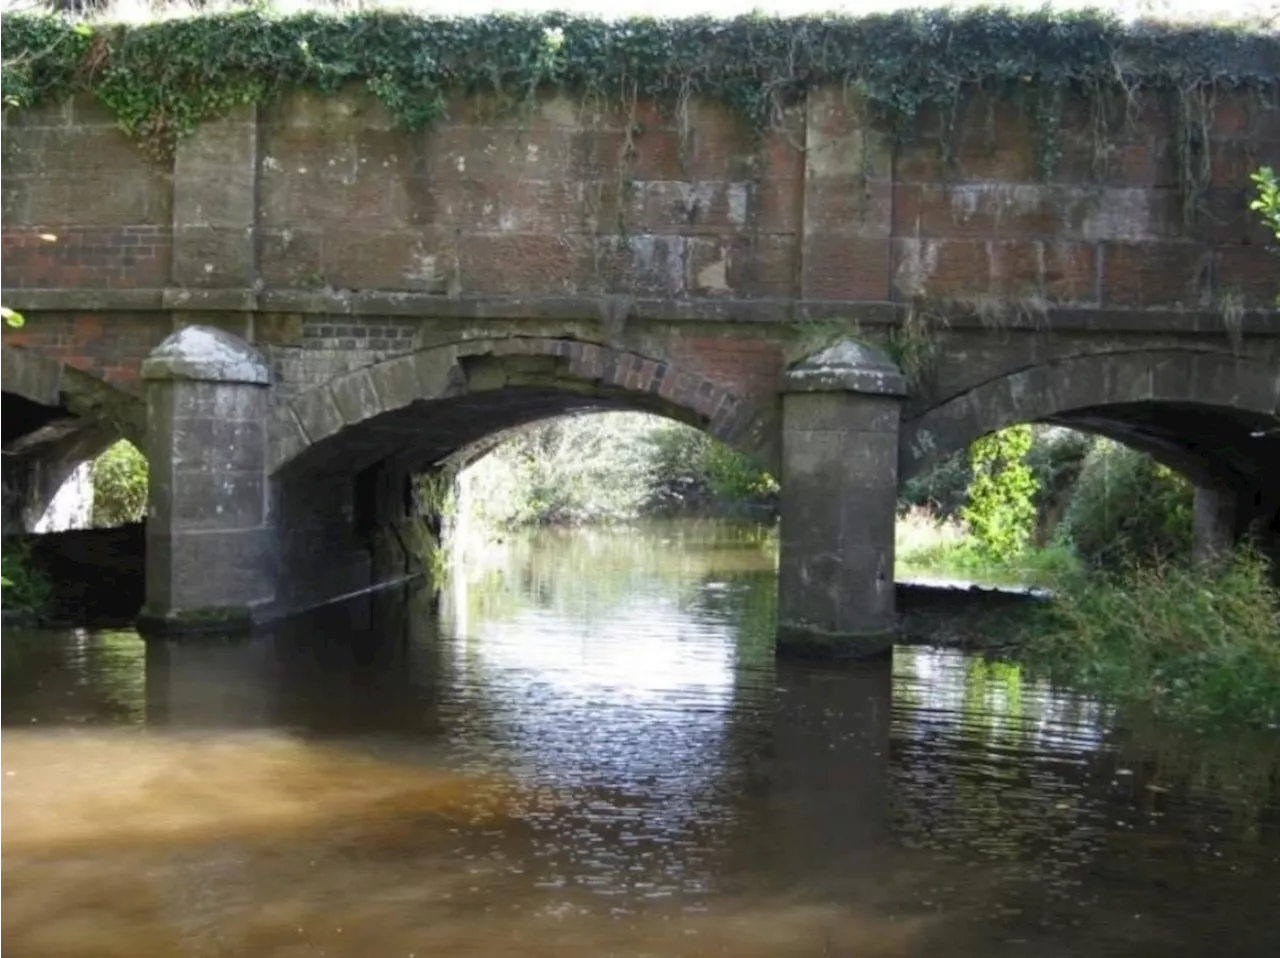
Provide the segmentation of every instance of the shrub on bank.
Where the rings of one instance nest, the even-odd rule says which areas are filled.
[[[679,423],[658,421],[647,436],[653,468],[651,505],[660,506],[709,504],[714,502],[736,504],[767,501],[778,492],[777,482],[746,456],[703,432]]]
[[[1264,723],[1280,722],[1280,591],[1271,583],[1269,562],[1255,552],[1242,548],[1220,566],[1206,570],[1171,562],[1132,569],[1120,575],[1097,573],[1063,579],[1056,585],[1054,597],[1033,615],[1020,636],[1028,663],[1116,700],[1133,702],[1159,712],[1194,717],[1224,717]]]
[[[3,545],[3,553],[0,557],[3,609],[6,613],[39,619],[46,612],[52,599],[52,586],[44,572],[33,564],[29,548],[15,538],[8,538]]]
[[[1062,519],[1060,535],[1070,543],[1081,560],[1090,567],[1113,570],[1155,561],[1183,561],[1190,557],[1193,533],[1193,489],[1186,480],[1146,455],[1109,440],[1097,440],[1085,460],[1072,497]]]

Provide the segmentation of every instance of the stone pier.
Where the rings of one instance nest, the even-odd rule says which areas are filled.
[[[142,365],[147,401],[147,444],[150,475],[147,523],[146,602],[138,627],[149,632],[199,632],[247,628],[275,598],[275,553],[269,513],[266,420],[270,391],[270,370],[258,351],[237,337],[212,327],[189,326],[169,336]]]
[[[897,366],[872,347],[845,340],[793,366],[786,374],[782,406],[781,549],[779,577],[779,653],[860,659],[890,650],[895,622],[893,570],[900,404],[907,391],[905,378]]]
[[[1193,522],[1193,542],[1192,557],[1194,562],[1201,565],[1212,563],[1216,558],[1226,555],[1233,547],[1238,537],[1237,494],[1234,490],[1197,486],[1194,493]]]

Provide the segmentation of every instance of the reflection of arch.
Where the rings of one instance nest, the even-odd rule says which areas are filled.
[[[1082,355],[1048,362],[995,377],[903,423],[901,471],[903,480],[919,474],[983,435],[1020,422],[1050,422],[1111,436],[1152,454],[1195,479],[1253,477],[1274,465],[1275,445],[1280,436],[1280,375],[1273,366],[1221,353],[1168,349]]]
[[[592,410],[650,411],[692,424],[771,467],[774,440],[763,409],[703,376],[660,359],[582,341],[536,337],[508,337],[436,346],[346,373],[299,396],[273,413],[271,472],[318,468],[351,471],[392,454],[411,453],[424,462],[434,461],[503,430],[553,416]]]

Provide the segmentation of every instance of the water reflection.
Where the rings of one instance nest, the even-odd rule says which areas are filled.
[[[1028,680],[1013,666],[945,651],[899,647],[890,663],[835,669],[775,664],[770,646],[775,608],[769,533],[711,524],[671,524],[638,531],[518,535],[469,555],[437,607],[422,590],[331,608],[248,643],[142,644],[132,633],[6,634],[4,646],[4,943],[31,955],[373,955],[788,955],[1195,954],[1213,945],[1238,955],[1274,954],[1279,943],[1269,916],[1280,895],[1280,743],[1273,734],[1215,736],[1120,718],[1096,702]]]

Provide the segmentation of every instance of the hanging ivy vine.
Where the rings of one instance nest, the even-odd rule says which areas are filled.
[[[524,103],[540,91],[556,89],[624,104],[645,97],[678,111],[690,96],[719,98],[761,132],[814,85],[839,84],[865,97],[879,122],[902,135],[929,111],[943,130],[941,149],[952,156],[956,111],[966,93],[978,89],[1019,95],[1034,118],[1040,169],[1049,174],[1060,152],[1056,137],[1066,93],[1092,98],[1166,93],[1180,102],[1179,154],[1185,178],[1205,180],[1205,108],[1214,89],[1249,86],[1272,98],[1280,91],[1280,40],[1268,33],[1220,28],[1130,28],[1099,14],[913,11],[867,17],[595,20],[552,13],[534,16],[428,17],[390,13],[274,15],[258,6],[238,13],[171,19],[140,25],[94,25],[59,16],[5,15],[1,27],[5,109],[19,109],[90,91],[117,115],[121,127],[161,157],[200,123],[243,103],[264,102],[288,86],[331,92],[350,83],[364,84],[411,131],[442,117],[450,94],[486,91]]]

